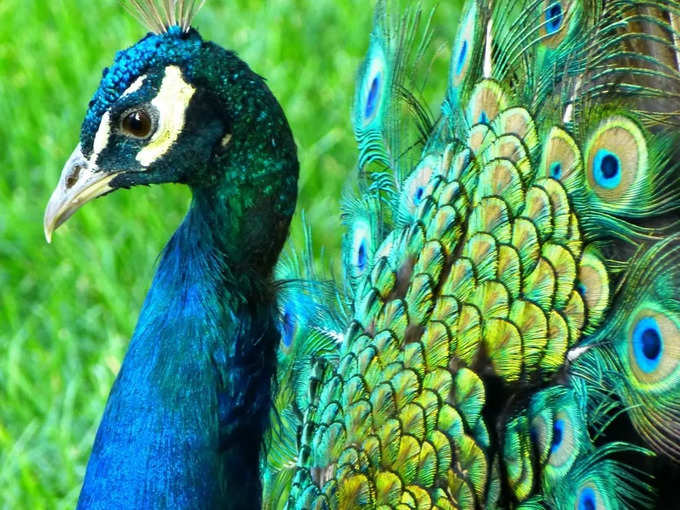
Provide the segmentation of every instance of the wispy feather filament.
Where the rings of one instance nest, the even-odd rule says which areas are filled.
[[[128,11],[152,32],[158,34],[165,33],[171,26],[179,26],[184,33],[190,29],[193,18],[203,5],[206,0],[124,0],[124,5]]]

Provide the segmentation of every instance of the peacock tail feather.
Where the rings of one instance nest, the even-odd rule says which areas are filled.
[[[658,462],[675,463],[680,457],[680,238],[676,235],[680,194],[677,151],[680,82],[679,3],[671,0],[544,0],[472,1],[465,6],[453,44],[448,86],[439,118],[435,121],[409,89],[430,39],[428,24],[416,7],[400,18],[379,1],[367,56],[359,72],[352,116],[359,152],[359,191],[345,199],[344,283],[329,293],[294,287],[282,296],[282,306],[298,310],[284,315],[280,354],[279,389],[269,457],[263,462],[266,508],[382,508],[418,509],[517,508],[635,508],[655,505],[655,480],[642,467]],[[287,272],[313,281],[317,277],[294,265]],[[628,423],[625,439],[607,436]]]

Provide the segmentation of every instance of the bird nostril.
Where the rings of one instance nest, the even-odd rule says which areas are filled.
[[[80,165],[75,165],[66,179],[65,184],[67,189],[71,188],[75,185],[77,181],[82,168]]]

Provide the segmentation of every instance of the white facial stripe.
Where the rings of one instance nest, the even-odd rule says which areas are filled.
[[[96,133],[93,145],[93,151],[89,161],[91,166],[96,166],[98,155],[104,150],[108,143],[110,132],[110,116],[109,112],[105,112],[101,119],[99,127]]]
[[[158,110],[158,128],[148,144],[137,154],[136,158],[142,166],[147,167],[168,152],[179,136],[184,126],[186,111],[192,96],[195,92],[195,88],[183,80],[181,70],[176,66],[167,66],[164,77],[158,94],[151,102]]]
[[[141,88],[147,76],[146,74],[137,78],[124,92],[121,97],[123,97],[131,94],[135,92]]]

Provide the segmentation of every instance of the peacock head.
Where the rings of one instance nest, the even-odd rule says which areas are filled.
[[[131,48],[117,53],[113,65],[104,71],[99,87],[90,103],[82,126],[79,143],[66,164],[45,212],[44,227],[48,243],[53,232],[86,202],[120,188],[161,183],[181,183],[191,187],[195,204],[207,211],[214,231],[220,232],[249,251],[259,263],[270,264],[284,242],[296,202],[298,167],[295,143],[282,109],[262,79],[233,53],[202,39],[198,32],[187,25],[169,25],[149,34]]]

